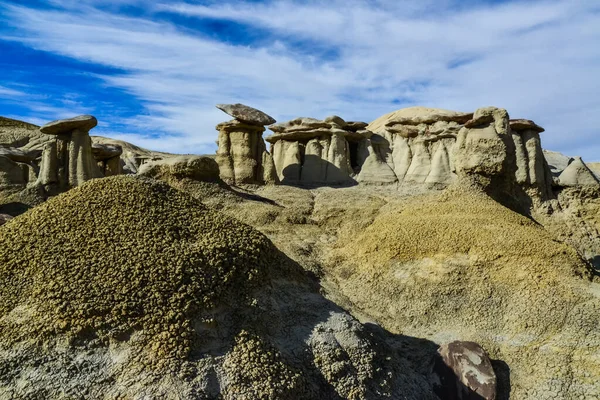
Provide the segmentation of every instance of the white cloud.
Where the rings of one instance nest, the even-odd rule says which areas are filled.
[[[264,3],[220,2],[207,6],[137,1],[145,4],[145,15],[133,18],[118,14],[118,3],[112,11],[101,11],[94,6],[107,1],[87,0],[83,3],[56,0],[64,9],[40,10],[7,5],[7,20],[19,30],[19,37],[12,38],[37,49],[125,70],[124,74],[103,76],[107,85],[122,88],[145,103],[148,113],[119,123],[131,127],[138,144],[161,150],[185,152],[213,151],[216,132],[213,125],[228,118],[213,107],[215,103],[240,102],[260,108],[281,121],[301,115],[321,118],[334,112],[347,119],[371,120],[398,107],[418,104],[464,110],[490,105],[506,107],[513,116],[533,119],[547,128],[543,141],[545,147],[600,161],[600,139],[596,139],[595,119],[600,109],[600,80],[597,73],[600,63],[600,17],[586,2],[542,1],[516,1],[493,6],[465,6],[469,2],[443,1],[339,1],[323,2],[277,1]],[[175,13],[194,18],[215,18],[246,24],[264,36],[250,47],[218,41],[217,36],[169,23],[163,16]],[[313,49],[315,45],[334,55],[323,60]],[[142,132],[165,132],[165,138],[138,135]],[[393,99],[401,99],[407,104],[395,105]]]

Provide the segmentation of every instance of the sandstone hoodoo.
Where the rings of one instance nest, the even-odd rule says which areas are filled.
[[[219,124],[215,127],[219,132],[217,153],[216,160],[219,166],[221,179],[231,184],[252,184],[275,183],[276,179],[272,156],[267,151],[262,136],[265,130],[264,125],[275,122],[273,118],[259,110],[239,104],[230,105],[220,104],[216,106],[236,119]]]
[[[330,116],[321,121],[313,118],[298,118],[287,122],[268,126],[275,133],[265,139],[271,144],[271,151],[279,180],[283,183],[328,184],[341,184],[353,182],[354,168],[359,169],[367,155],[367,141],[373,133],[365,129],[367,124],[362,122],[347,122],[337,116]]]
[[[77,186],[88,180],[103,176],[92,153],[92,143],[88,131],[97,125],[97,119],[89,114],[68,119],[53,121],[41,127],[40,131],[45,134],[54,136],[53,140],[44,145],[38,182],[48,194],[55,194]]]
[[[420,184],[447,185],[455,180],[454,165],[452,151],[457,135],[463,124],[471,118],[473,114],[421,107],[411,107],[387,114],[370,123],[367,128],[379,135],[381,139],[374,150],[370,155],[369,165],[359,174],[358,181],[369,182],[376,180],[381,173],[371,172],[371,165],[376,166],[381,170],[385,170],[391,181],[394,176],[396,181],[413,185]]]
[[[123,152],[122,147],[118,145],[92,143],[92,153],[100,168],[104,176],[108,176],[119,175],[123,173],[122,165],[120,156]]]

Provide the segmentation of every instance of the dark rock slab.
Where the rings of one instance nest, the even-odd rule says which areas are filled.
[[[540,133],[545,131],[545,129],[535,123],[534,121],[525,119],[511,119],[509,122],[511,129],[518,132],[521,131],[532,130],[536,132]]]
[[[98,121],[94,116],[88,115],[82,115],[73,118],[53,121],[41,127],[40,130],[43,133],[53,135],[65,134],[77,129],[84,131],[88,131],[98,125]]]
[[[440,383],[436,388],[437,395],[443,400],[497,400],[497,379],[490,359],[486,351],[477,342],[455,341],[443,345],[438,349],[439,357],[436,361],[434,368],[434,372]]]
[[[275,119],[263,112],[257,109],[238,103],[234,104],[217,104],[216,107],[231,116],[239,120],[250,124],[262,126],[274,124],[276,121]]]

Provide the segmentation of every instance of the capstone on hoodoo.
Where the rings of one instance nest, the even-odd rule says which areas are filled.
[[[233,184],[252,184],[275,183],[277,179],[272,157],[267,151],[262,135],[265,130],[264,126],[276,122],[273,118],[259,110],[240,104],[227,105],[219,103],[218,108],[235,118],[231,121],[220,123],[215,127],[219,131],[218,146],[216,160],[219,166],[220,176],[225,182]]]

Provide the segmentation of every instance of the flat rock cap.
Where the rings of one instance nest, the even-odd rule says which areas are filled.
[[[234,104],[217,104],[216,107],[231,116],[239,120],[250,124],[264,126],[273,124],[277,121],[275,119],[263,112],[257,109],[238,103]]]
[[[92,146],[92,154],[96,160],[106,160],[111,158],[116,157],[121,155],[123,151],[120,145],[107,144],[93,143]]]
[[[509,122],[511,129],[518,131],[532,130],[536,132],[540,133],[546,130],[531,120],[523,119],[511,119]]]
[[[42,133],[54,135],[68,133],[76,129],[79,129],[84,131],[88,131],[96,126],[98,122],[94,116],[88,115],[82,115],[73,118],[53,121],[41,127],[40,130]]]

